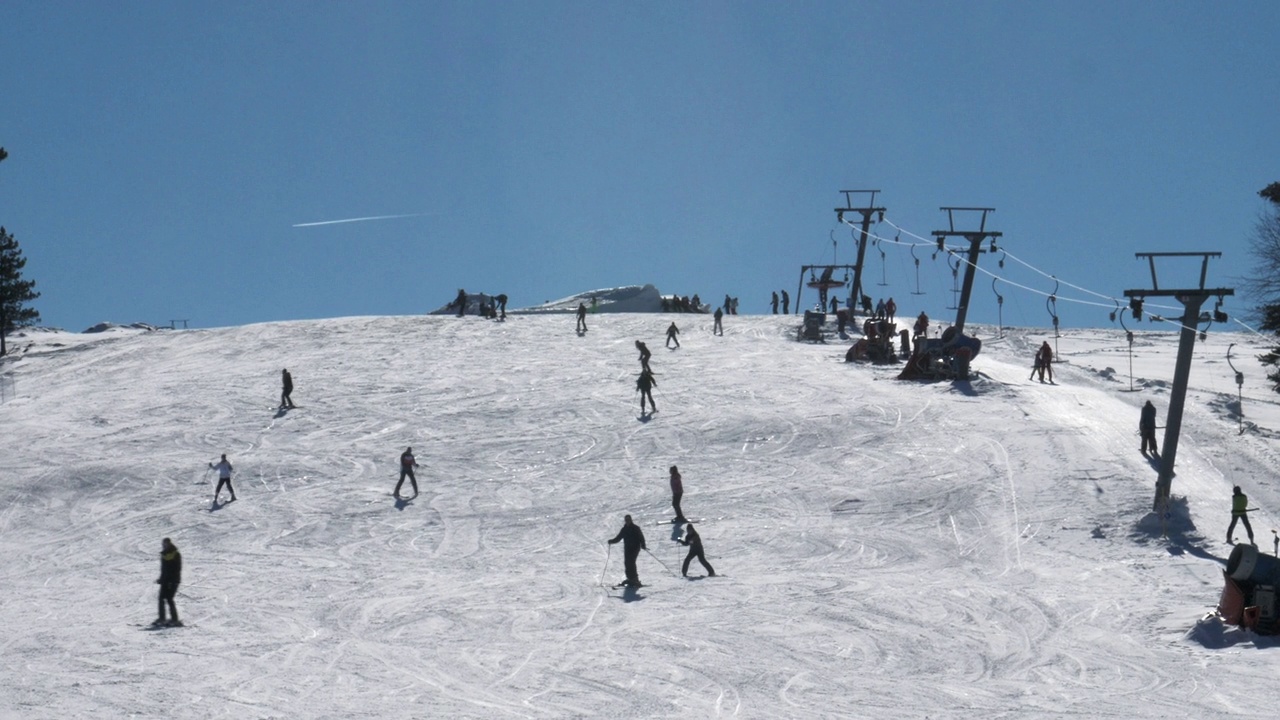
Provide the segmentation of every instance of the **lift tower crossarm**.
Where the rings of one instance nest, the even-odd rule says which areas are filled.
[[[1153,507],[1154,511],[1163,513],[1167,510],[1179,441],[1181,424],[1201,306],[1210,297],[1234,296],[1234,289],[1226,288],[1205,289],[1208,258],[1221,256],[1220,252],[1170,252],[1166,253],[1135,253],[1137,259],[1147,258],[1151,270],[1153,290],[1124,290],[1124,296],[1129,298],[1162,297],[1173,297],[1184,306],[1184,313],[1180,321],[1181,328],[1179,345],[1165,428],[1165,434]],[[1159,289],[1154,259],[1162,257],[1202,257],[1199,287],[1187,289]]]
[[[864,264],[866,247],[868,243],[869,228],[873,214],[878,213],[882,221],[887,208],[875,206],[875,196],[880,190],[839,190],[846,198],[846,207],[834,209],[837,214],[838,222],[843,222],[845,213],[860,213],[862,217],[854,275],[851,295],[854,300],[853,308],[856,309],[862,297],[862,289],[861,276]],[[854,207],[852,198],[854,194],[869,194],[869,198],[865,207]],[[797,314],[799,311],[799,303],[797,303]]]
[[[939,208],[948,214],[949,230],[939,230],[932,233],[937,239],[939,249],[943,249],[947,237],[964,237],[970,244],[964,279],[954,327],[958,334],[963,332],[979,256],[983,251],[981,246],[984,239],[1002,237],[1002,232],[984,230],[987,213],[994,212],[994,208],[950,207]],[[959,231],[955,229],[954,214],[958,211],[982,212],[979,231]]]

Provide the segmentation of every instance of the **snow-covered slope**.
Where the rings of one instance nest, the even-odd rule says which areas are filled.
[[[606,314],[579,338],[568,316],[350,318],[189,331],[110,330],[93,335],[41,333],[13,340],[26,354],[2,364],[4,452],[0,459],[0,717],[69,717],[1228,717],[1269,715],[1280,661],[1274,641],[1198,620],[1217,604],[1232,483],[1251,494],[1258,542],[1269,551],[1280,503],[1275,477],[1280,410],[1251,359],[1265,344],[1253,336],[1213,333],[1198,348],[1173,489],[1190,514],[1166,541],[1148,514],[1156,471],[1138,452],[1137,408],[1150,397],[1164,415],[1177,338],[1173,331],[1138,333],[1133,394],[1123,333],[1081,330],[1058,339],[1057,385],[1028,382],[1029,359],[1043,332],[970,328],[985,341],[972,384],[895,381],[897,368],[845,364],[843,345],[795,343],[796,318],[732,316],[716,338],[705,315]],[[684,474],[686,514],[697,518],[716,578],[680,578],[684,549],[673,541],[666,469],[676,463]],[[184,553],[183,629],[151,631],[161,538],[170,536]],[[622,577],[620,549],[606,545],[628,512],[641,521],[651,553],[639,558],[644,588],[627,594],[606,587]],[[653,347],[659,412],[643,422],[634,391],[636,338]],[[409,445],[418,457],[421,495],[407,505],[392,498],[398,455]],[[211,462],[225,451],[236,468],[237,502],[213,507]],[[297,411],[276,413],[281,368],[295,378]],[[1246,375],[1243,435],[1226,349]],[[661,348],[670,320],[681,324],[681,350]]]

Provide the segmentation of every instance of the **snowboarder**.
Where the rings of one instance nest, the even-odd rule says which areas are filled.
[[[636,568],[636,560],[641,550],[647,549],[644,536],[641,528],[633,523],[632,518],[629,514],[624,517],[624,524],[617,535],[607,543],[615,544],[622,540],[624,547],[624,561],[626,580],[621,585],[638,588],[642,586]]]
[[[681,500],[683,492],[682,477],[678,470],[677,466],[673,465],[669,468],[670,478],[670,486],[672,494],[672,506],[676,514],[674,521],[678,523],[686,521],[681,508]]]
[[[771,301],[772,314],[778,314],[779,304],[779,298],[778,294],[775,290],[772,294]]]
[[[1036,354],[1035,363],[1033,374],[1038,373],[1040,382],[1045,382],[1045,376],[1047,372],[1049,382],[1053,384],[1053,375],[1051,366],[1053,358],[1053,352],[1051,347],[1047,341],[1044,341]]]
[[[679,330],[674,321],[672,322],[666,332],[666,347],[670,348],[672,342],[674,342],[677,349],[681,346],[677,338]]]
[[[723,336],[722,318],[724,313],[720,308],[717,308],[714,314],[713,334]]]
[[[657,385],[655,376],[648,368],[644,368],[641,372],[637,380],[637,389],[640,393],[641,412],[642,416],[645,415],[645,401],[647,397],[652,412],[656,412],[656,404],[653,399],[651,389]]]
[[[1155,433],[1156,427],[1156,408],[1149,399],[1141,409],[1139,428],[1141,439],[1141,452],[1145,457],[1148,453],[1148,447],[1152,456],[1158,455]]]
[[[782,301],[783,305],[783,315],[789,314],[789,295],[784,288],[781,292]]]
[[[577,323],[576,326],[576,331],[580,334],[587,332],[586,318],[587,310],[586,305],[580,302],[576,312]]]
[[[161,571],[156,583],[160,585],[158,601],[158,615],[153,625],[177,627],[183,625],[179,619],[174,599],[181,580],[181,567],[182,563],[181,554],[168,537],[163,539],[161,557]],[[166,602],[169,610],[169,618],[166,622]]]
[[[1247,515],[1248,509],[1248,499],[1239,486],[1235,486],[1233,490],[1232,503],[1232,518],[1227,531],[1227,543],[1234,545],[1233,532],[1238,521],[1242,521],[1244,527],[1248,534],[1250,545],[1255,544],[1253,532]]]
[[[685,539],[678,541],[683,545],[688,546],[690,549],[684,561],[682,568],[682,576],[686,577],[691,561],[696,557],[706,570],[709,576],[716,576],[715,571],[705,558],[702,544],[700,536],[692,524],[687,524],[685,532]]]
[[[405,478],[408,477],[411,483],[415,498],[419,493],[413,468],[418,467],[412,451],[412,447],[408,447],[404,453],[400,456],[400,473],[399,480],[393,492],[393,496],[400,497],[399,493]]]
[[[649,351],[646,344],[638,340],[635,343],[636,348],[639,352],[639,360],[643,371],[650,371],[649,362],[651,355],[651,351]]]
[[[293,388],[293,382],[292,377],[287,369],[282,369],[282,393],[280,405],[281,408],[294,408],[295,406],[291,399],[291,395]]]
[[[215,490],[215,495],[213,501],[216,506],[220,492],[224,484],[230,492],[231,497],[230,501],[236,501],[236,495],[230,480],[234,469],[227,459],[226,454],[222,454],[220,461],[217,465],[209,462],[209,468],[218,470],[219,474],[219,481]]]

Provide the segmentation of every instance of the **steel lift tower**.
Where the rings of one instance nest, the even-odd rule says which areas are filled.
[[[883,221],[886,208],[875,206],[875,196],[880,190],[840,190],[845,195],[846,207],[834,209],[837,214],[838,222],[844,223],[844,213],[859,213],[862,217],[856,262],[854,266],[854,276],[851,296],[854,300],[853,309],[854,313],[859,308],[863,297],[861,276],[865,258],[865,253],[868,242],[869,227],[871,223],[873,214],[878,213],[880,221]],[[865,194],[870,194],[865,207],[853,207],[852,197],[854,193]]]
[[[944,250],[946,239],[950,237],[962,237],[969,241],[970,245],[963,284],[954,327],[958,335],[963,333],[968,308],[979,256],[983,251],[981,245],[983,241],[989,238],[993,240],[990,250],[997,251],[993,238],[1002,237],[1002,232],[985,231],[985,222],[988,213],[994,212],[994,208],[950,207],[943,207],[939,209],[948,213],[949,229],[932,232],[937,239],[938,250]],[[981,212],[980,228],[976,231],[956,231],[954,223],[954,215],[956,211]]]
[[[1226,288],[1206,289],[1205,284],[1208,259],[1220,257],[1221,252],[1170,252],[1166,253],[1136,253],[1136,258],[1148,260],[1152,279],[1152,290],[1124,290],[1124,296],[1130,298],[1130,308],[1134,317],[1140,320],[1143,300],[1148,297],[1173,297],[1184,306],[1184,314],[1180,320],[1181,328],[1179,347],[1170,396],[1158,478],[1152,509],[1163,516],[1167,511],[1179,439],[1181,422],[1198,325],[1201,319],[1201,307],[1209,297],[1216,296],[1221,304],[1222,297],[1234,295],[1234,290]],[[1201,257],[1199,287],[1191,289],[1160,289],[1157,280],[1155,259],[1169,257]],[[1225,315],[1217,311],[1219,321],[1225,321]]]

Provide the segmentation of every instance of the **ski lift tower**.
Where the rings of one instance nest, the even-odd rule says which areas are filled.
[[[865,253],[868,241],[869,228],[873,214],[878,213],[880,222],[883,222],[886,208],[875,206],[875,196],[880,190],[840,190],[845,195],[846,207],[834,209],[837,214],[838,222],[843,223],[845,213],[860,213],[862,217],[856,262],[854,266],[854,275],[851,296],[854,300],[853,308],[855,312],[863,297],[861,277],[865,258]],[[856,193],[870,195],[865,207],[853,208],[852,197]]]
[[[937,239],[938,250],[944,250],[946,239],[950,237],[962,237],[968,240],[970,245],[963,283],[954,326],[957,334],[962,334],[964,327],[979,256],[983,251],[982,242],[988,238],[992,239],[990,251],[995,253],[997,249],[994,238],[1003,237],[1001,232],[984,230],[987,213],[994,212],[994,208],[954,207],[941,207],[948,215],[949,229],[936,231],[932,233]],[[978,231],[960,231],[955,229],[954,216],[956,212],[981,212],[980,225]]]
[[[1152,290],[1124,290],[1124,296],[1130,298],[1131,314],[1137,319],[1141,318],[1143,300],[1148,297],[1173,297],[1184,306],[1178,354],[1170,397],[1160,464],[1153,509],[1163,515],[1167,509],[1178,445],[1182,417],[1198,324],[1201,318],[1201,306],[1211,295],[1219,298],[1219,307],[1223,297],[1234,295],[1234,290],[1225,288],[1205,289],[1208,259],[1222,256],[1220,252],[1169,252],[1165,253],[1136,253],[1136,257],[1148,259],[1152,278]],[[1201,257],[1199,287],[1192,289],[1160,289],[1157,281],[1155,259],[1168,257]],[[1214,320],[1225,323],[1226,314],[1216,309]]]

